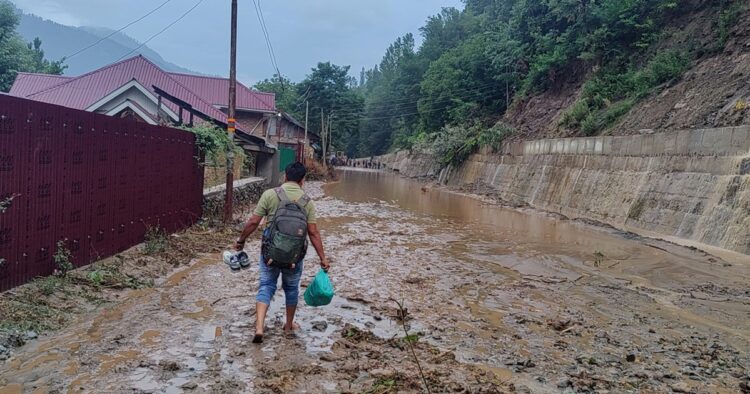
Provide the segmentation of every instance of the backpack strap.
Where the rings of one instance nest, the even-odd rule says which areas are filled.
[[[286,193],[282,187],[279,187],[274,189],[278,198],[279,198],[281,202],[288,202],[290,201]]]
[[[303,194],[303,196],[296,202],[303,208],[305,208],[308,204],[310,202],[310,198],[306,195],[308,194]]]

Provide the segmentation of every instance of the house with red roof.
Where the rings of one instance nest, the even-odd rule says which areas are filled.
[[[81,110],[95,112],[117,117],[125,117],[152,124],[190,125],[197,121],[209,122],[224,128],[227,123],[229,79],[223,78],[166,72],[143,56],[136,56],[75,77],[27,73],[19,73],[10,91],[10,95]],[[237,87],[237,142],[247,151],[272,154],[277,147],[266,139],[269,129],[276,129],[277,119],[282,118],[275,107],[275,94],[255,91],[238,82]]]

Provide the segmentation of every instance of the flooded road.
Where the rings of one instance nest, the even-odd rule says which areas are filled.
[[[267,340],[260,346],[251,345],[258,268],[232,274],[216,255],[205,255],[155,288],[132,292],[121,301],[58,333],[29,344],[0,366],[0,393],[65,392],[420,392],[416,369],[405,350],[400,314],[394,300],[402,301],[408,310],[406,327],[419,337],[419,354],[433,391],[518,392],[741,392],[750,382],[750,265],[746,260],[728,262],[695,250],[529,210],[509,209],[384,173],[344,171],[338,183],[306,186],[315,199],[337,293],[333,305],[321,308],[300,307],[301,335],[285,339],[280,331],[283,324],[283,294],[277,293],[269,313]],[[307,256],[303,285],[317,272],[315,257]],[[257,254],[258,240],[247,246],[248,253]]]

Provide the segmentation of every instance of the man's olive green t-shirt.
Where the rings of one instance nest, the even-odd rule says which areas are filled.
[[[254,212],[257,215],[263,217],[272,218],[279,206],[280,201],[276,193],[275,189],[269,189],[264,192],[261,197]],[[293,182],[287,182],[281,186],[290,200],[295,201],[299,200],[304,194],[304,192],[298,184]],[[315,207],[313,202],[309,201],[305,207],[308,224],[315,224],[317,220]]]

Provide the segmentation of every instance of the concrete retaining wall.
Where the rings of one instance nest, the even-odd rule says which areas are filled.
[[[505,144],[500,152],[481,151],[458,168],[441,170],[433,157],[427,154],[411,155],[405,152],[378,157],[374,160],[409,177],[431,177],[451,186],[482,185],[495,191],[499,197],[513,203],[527,203],[534,207],[564,214],[570,217],[580,217],[598,220],[620,228],[633,228],[696,241],[744,253],[750,254],[750,141],[750,127],[682,131],[639,136],[576,138],[533,141]]]

